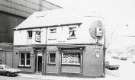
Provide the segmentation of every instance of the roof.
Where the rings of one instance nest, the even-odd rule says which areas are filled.
[[[56,10],[45,11],[37,12],[34,13],[30,16],[24,21],[15,28],[16,29],[24,29],[31,28],[46,27],[56,25],[66,24],[79,23],[83,21],[84,20],[84,16],[81,15],[77,13],[67,10],[61,9],[58,9]]]

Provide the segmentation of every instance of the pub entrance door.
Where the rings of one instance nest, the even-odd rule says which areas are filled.
[[[35,63],[36,61],[35,66],[36,68],[35,69],[37,73],[41,73],[42,71],[42,52],[43,54],[42,50],[36,50],[36,54]]]
[[[37,56],[37,72],[42,72],[42,56]]]

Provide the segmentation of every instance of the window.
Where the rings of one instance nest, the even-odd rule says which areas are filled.
[[[54,53],[49,53],[49,64],[55,64],[56,60],[55,62],[56,54]]]
[[[30,53],[26,52],[25,54],[25,52],[21,52],[20,55],[20,66],[30,66]]]
[[[75,38],[76,36],[76,27],[69,27],[69,38]]]
[[[28,35],[28,38],[31,39],[32,39],[32,31],[27,31]]]
[[[26,65],[30,65],[30,53],[27,53],[26,56]]]
[[[75,65],[80,65],[80,59],[81,61],[80,57],[80,53],[71,53],[65,52],[67,53],[62,53],[62,64],[66,64]]]
[[[20,57],[21,61],[20,65],[25,65],[25,53],[22,53],[20,54],[21,56],[20,55],[21,59]]]
[[[35,41],[37,42],[41,42],[41,31],[36,31],[35,36]]]
[[[56,28],[50,28],[50,33],[56,33]]]

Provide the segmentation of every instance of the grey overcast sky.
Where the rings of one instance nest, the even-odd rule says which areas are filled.
[[[110,20],[109,22],[112,23],[111,21],[113,21],[113,23],[121,24],[124,23],[132,23],[135,19],[135,0],[48,0],[51,1],[63,7],[63,8],[75,10],[81,10],[79,11],[83,10],[88,11],[88,10],[97,12],[101,14],[101,15],[106,17],[106,18]]]
[[[99,15],[104,17],[105,19],[106,25],[105,23],[107,30],[107,40],[109,47],[113,49],[113,48],[122,49],[129,46],[134,45],[135,45],[135,43],[132,43],[135,41],[135,37],[126,37],[129,36],[135,36],[135,0],[47,0],[49,1],[59,5],[66,9],[71,9],[69,10],[84,12],[90,11],[98,14]]]

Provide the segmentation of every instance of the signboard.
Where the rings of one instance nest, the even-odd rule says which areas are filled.
[[[41,31],[36,31],[35,36],[35,41],[37,42],[41,42]]]
[[[89,29],[90,34],[92,38],[98,40],[102,39],[103,35],[103,26],[102,22],[98,20],[99,21],[94,21],[91,25]]]

